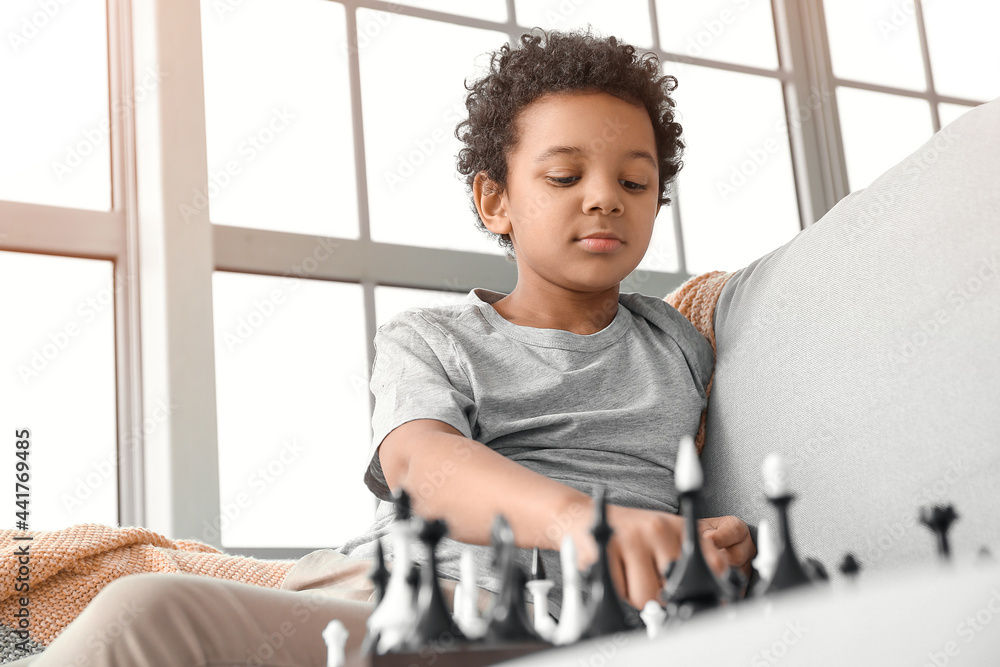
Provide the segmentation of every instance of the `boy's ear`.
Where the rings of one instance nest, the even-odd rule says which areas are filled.
[[[476,175],[473,185],[473,193],[476,206],[484,225],[492,232],[498,234],[509,234],[511,227],[506,208],[506,203],[496,184],[487,177],[486,173],[481,171]]]

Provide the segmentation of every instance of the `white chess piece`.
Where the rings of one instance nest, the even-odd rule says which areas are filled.
[[[757,555],[753,561],[753,566],[758,572],[762,580],[769,580],[773,574],[774,569],[777,563],[778,553],[777,554],[778,546],[776,543],[775,537],[772,533],[770,525],[767,520],[762,520],[758,526],[757,537]]]
[[[557,627],[548,610],[548,595],[554,584],[551,580],[545,579],[529,580],[526,585],[532,596],[534,611],[534,629],[544,639],[551,642],[554,640]]]
[[[377,652],[381,654],[399,648],[414,628],[416,621],[416,611],[413,604],[413,594],[407,579],[407,574],[412,567],[411,543],[414,538],[414,531],[411,520],[395,522],[390,529],[394,543],[392,568],[384,598],[368,618],[367,625],[369,634],[378,635]]]
[[[586,630],[587,616],[582,600],[581,577],[577,567],[577,560],[576,549],[571,536],[566,535],[562,541],[560,556],[563,579],[563,592],[559,623],[556,629],[554,644],[561,645],[570,644],[579,640]]]
[[[464,550],[460,559],[460,580],[455,589],[453,618],[465,635],[471,639],[477,639],[486,634],[487,622],[479,614],[478,605],[479,590],[477,584],[474,559],[471,551]]]
[[[327,645],[327,667],[344,667],[346,661],[345,652],[345,647],[349,634],[344,625],[338,620],[335,619],[330,621],[322,633],[322,636]]]
[[[667,612],[659,603],[654,600],[649,600],[641,611],[640,616],[646,626],[647,634],[650,639],[654,639],[661,633],[667,617]]]

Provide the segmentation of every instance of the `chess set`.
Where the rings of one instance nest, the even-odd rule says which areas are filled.
[[[577,570],[575,545],[567,535],[560,552],[563,575],[562,602],[558,622],[548,612],[548,595],[554,584],[547,578],[536,548],[529,573],[515,562],[514,534],[503,515],[496,516],[492,529],[493,564],[500,576],[501,586],[486,614],[479,614],[475,568],[469,552],[461,560],[461,580],[455,590],[454,613],[449,612],[437,579],[436,546],[448,530],[442,520],[427,520],[413,515],[406,492],[395,495],[398,518],[391,529],[395,558],[391,575],[386,568],[380,544],[371,577],[376,589],[376,606],[369,618],[362,648],[362,663],[369,667],[486,666],[585,640],[643,629],[651,639],[673,631],[701,612],[828,581],[828,574],[820,561],[798,558],[789,524],[789,505],[794,499],[780,455],[770,454],[763,464],[764,492],[776,515],[774,527],[766,521],[760,523],[756,542],[758,553],[753,563],[757,576],[749,580],[734,566],[719,578],[708,565],[697,537],[703,475],[692,438],[681,439],[674,475],[686,528],[680,556],[667,569],[660,601],[651,600],[638,612],[618,597],[611,577],[607,548],[613,531],[607,521],[605,489],[595,489],[595,519],[591,530],[599,556],[585,574]],[[922,508],[919,521],[935,534],[939,557],[949,559],[948,529],[958,517],[951,505]],[[337,620],[323,633],[329,648],[329,667],[345,665],[343,646],[347,636]],[[861,570],[857,559],[848,552],[837,568],[852,581]],[[423,569],[413,561],[411,547],[417,539],[427,547],[428,563]],[[534,605],[529,618],[528,595]]]

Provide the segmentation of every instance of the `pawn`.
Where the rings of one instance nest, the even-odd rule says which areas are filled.
[[[460,560],[460,582],[456,585],[454,601],[454,619],[466,636],[471,639],[479,639],[486,633],[486,621],[479,615],[478,598],[478,589],[474,558],[472,552],[468,549],[462,552]]]
[[[930,507],[921,507],[919,518],[920,522],[934,532],[937,540],[938,553],[942,561],[950,561],[950,548],[948,538],[948,532],[953,522],[959,517],[951,504],[942,506],[937,505]]]
[[[852,583],[856,580],[861,568],[860,564],[852,553],[846,553],[838,567],[839,571]]]
[[[787,474],[781,457],[775,452],[766,457],[763,466],[765,492],[769,501],[775,509],[778,516],[778,524],[776,545],[777,549],[774,570],[763,593],[768,595],[811,583],[810,579],[796,555],[789,525],[789,505],[794,497],[788,486]]]
[[[345,651],[345,647],[349,634],[346,628],[339,620],[333,619],[328,624],[321,634],[327,646],[327,667],[344,667],[346,662]]]
[[[656,600],[649,600],[641,611],[640,616],[647,630],[647,635],[650,639],[654,639],[662,633],[667,617],[667,612]]]
[[[416,622],[414,630],[409,639],[410,646],[415,650],[441,641],[464,641],[465,637],[454,621],[447,608],[436,574],[438,570],[436,553],[439,542],[447,533],[446,523],[439,519],[434,520],[420,520],[418,537],[425,546],[428,559],[427,566],[422,568],[416,608]]]
[[[698,525],[699,509],[703,479],[702,471],[693,439],[688,435],[681,437],[675,468],[675,484],[680,496],[681,512],[685,521],[685,534],[681,546],[681,554],[666,579],[666,595],[668,602],[677,607],[681,619],[693,613],[720,605],[729,595],[708,565],[701,548]]]
[[[582,577],[580,572],[577,568],[577,552],[571,536],[567,534],[563,538],[560,554],[561,569],[563,577],[563,588],[560,617],[555,634],[555,644],[560,645],[565,645],[577,642],[583,635],[586,628],[586,613],[582,598]]]
[[[607,520],[606,492],[604,487],[600,486],[595,489],[594,499],[595,521],[591,531],[597,545],[598,557],[591,570],[589,621],[585,636],[589,638],[597,637],[633,629],[633,625],[629,623],[626,610],[616,591],[611,577],[608,553],[608,544],[613,531]]]
[[[524,641],[536,641],[540,639],[527,617],[525,594],[526,576],[514,558],[514,537],[512,529],[503,515],[498,515],[493,525],[491,538],[494,552],[493,564],[500,576],[500,590],[490,610],[486,636],[487,641],[494,643],[504,643]]]

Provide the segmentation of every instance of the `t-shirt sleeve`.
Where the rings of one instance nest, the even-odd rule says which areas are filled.
[[[364,477],[366,485],[380,499],[389,500],[391,495],[379,461],[378,448],[385,437],[396,427],[415,419],[436,419],[452,426],[467,437],[473,438],[472,427],[476,418],[476,407],[466,372],[462,366],[457,347],[444,330],[415,311],[406,311],[380,327],[374,337],[375,353],[370,385],[375,401],[372,420],[373,439],[370,450],[369,465]]]

